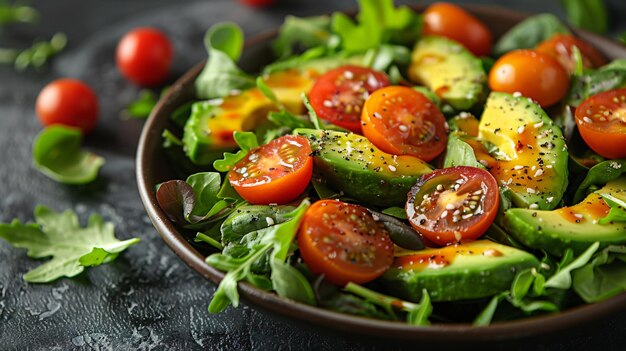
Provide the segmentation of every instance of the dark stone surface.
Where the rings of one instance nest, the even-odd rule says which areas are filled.
[[[68,0],[42,1],[33,2],[43,15],[38,26],[11,26],[0,30],[0,46],[26,46],[36,37],[49,37],[56,31],[67,32],[70,42],[69,47],[46,71],[17,74],[10,67],[0,67],[0,222],[7,222],[14,218],[31,221],[35,204],[44,204],[56,210],[74,209],[84,223],[90,212],[97,212],[116,225],[116,235],[121,238],[140,236],[142,243],[125,252],[112,264],[91,269],[75,279],[65,279],[46,285],[26,284],[20,276],[40,263],[26,258],[24,250],[16,250],[0,241],[0,349],[16,350],[121,349],[226,349],[230,350],[301,349],[376,349],[372,342],[360,343],[342,336],[319,332],[265,315],[245,306],[217,315],[208,315],[206,308],[214,287],[182,263],[161,241],[145,214],[136,189],[134,170],[134,155],[142,121],[120,119],[120,111],[137,95],[137,90],[122,79],[114,67],[113,52],[118,38],[131,27],[147,25],[161,27],[174,40],[176,53],[175,77],[203,58],[202,35],[209,26],[219,20],[231,20],[242,24],[248,36],[280,24],[285,14],[308,15],[355,7],[353,1],[283,1],[280,7],[269,10],[257,11],[241,6],[234,0],[211,1],[121,0]],[[87,145],[105,157],[107,161],[97,182],[87,186],[73,187],[56,184],[33,169],[30,156],[32,139],[41,128],[34,115],[34,102],[40,89],[50,80],[63,76],[82,78],[90,84],[100,96],[101,116],[97,130],[87,141]],[[502,347],[509,349],[588,349],[622,350],[626,341],[626,317],[616,316],[582,332],[570,333],[547,342],[529,340]],[[495,3],[526,11],[549,11],[562,14],[557,1],[472,1],[476,3]],[[624,2],[612,1],[614,13],[626,14]],[[390,349],[390,344],[383,344],[382,349]]]

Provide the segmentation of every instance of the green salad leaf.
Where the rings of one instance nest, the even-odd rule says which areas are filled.
[[[599,242],[595,242],[586,250],[579,256],[566,265],[562,267],[552,276],[546,280],[545,285],[546,288],[568,289],[572,286],[572,281],[571,272],[587,264],[593,255],[599,248]]]
[[[46,128],[38,134],[33,143],[33,159],[35,167],[42,173],[55,181],[66,184],[84,184],[92,182],[97,178],[99,170],[105,162],[104,158],[93,153],[81,150],[80,146],[82,138],[81,133],[79,129],[57,125]]]
[[[496,56],[500,56],[512,50],[521,49],[532,48],[541,42],[550,38],[556,34],[562,33],[565,34],[571,34],[570,30],[555,16],[551,14],[545,13],[532,16],[517,24],[502,36],[496,43],[493,50]]]
[[[26,281],[34,283],[47,283],[62,277],[73,277],[84,271],[85,267],[94,266],[111,262],[123,251],[130,246],[140,242],[138,238],[121,241],[115,238],[113,224],[105,222],[99,215],[91,214],[87,227],[80,227],[76,214],[69,210],[62,213],[55,212],[43,206],[38,206],[35,210],[35,216],[36,224],[22,224],[18,219],[9,224],[0,223],[0,237],[15,247],[27,249],[29,257],[38,259],[52,257],[49,261],[30,271],[23,276]]]
[[[585,302],[592,303],[604,300],[616,295],[626,290],[626,246],[609,246],[597,253],[592,261],[573,272],[572,276],[573,282],[573,289]]]
[[[44,40],[35,42],[31,47],[24,49],[0,48],[0,64],[13,64],[17,71],[23,71],[30,67],[37,69],[39,69],[46,65],[51,58],[61,52],[67,46],[67,38],[65,34],[61,33],[57,33],[48,41]],[[0,16],[2,16],[1,11],[0,12]]]
[[[621,176],[626,170],[626,160],[609,160],[607,161],[601,162],[591,168],[577,189],[574,196],[573,203],[580,203],[588,194],[596,190],[598,185],[602,185]]]
[[[326,129],[324,124],[317,114],[317,113],[311,104],[309,99],[305,93],[302,93],[302,99],[305,106],[308,112],[310,118],[310,122],[313,124],[314,128],[318,130],[322,130]]]
[[[235,142],[240,146],[240,150],[235,153],[229,153],[225,152],[223,159],[219,159],[214,162],[213,165],[216,170],[220,172],[226,172],[230,170],[234,165],[245,157],[250,149],[258,147],[258,141],[256,136],[254,133],[250,132],[235,131],[233,135]]]
[[[567,15],[568,20],[574,25],[580,28],[601,34],[605,34],[609,27],[609,17],[607,7],[604,0],[560,0]]]
[[[6,0],[2,0],[0,3],[0,25],[3,25],[15,23],[32,23],[36,22],[39,18],[39,12],[35,8],[25,5],[21,2],[17,2],[12,4],[7,2]]]
[[[451,133],[449,136],[446,155],[444,162],[444,167],[467,166],[483,169],[487,169],[476,158],[473,148],[468,144],[456,133]]]
[[[150,114],[156,105],[157,103],[157,99],[155,95],[152,91],[147,89],[140,90],[139,98],[131,103],[126,109],[126,113],[129,117],[139,119],[146,119]]]
[[[240,27],[233,23],[225,22],[216,24],[209,29],[205,36],[205,43],[209,56],[206,64],[203,70],[195,81],[196,91],[199,98],[205,99],[220,98],[229,95],[234,91],[238,90],[242,90],[254,87],[255,83],[254,79],[240,69],[235,62],[239,59],[243,46],[243,33]]]
[[[335,37],[330,30],[331,20],[329,16],[322,16],[308,17],[304,18],[288,15],[280,29],[278,37],[273,44],[273,50],[278,58],[287,58],[293,54],[295,45],[301,48],[310,48],[322,46],[329,46]]]
[[[626,202],[612,195],[608,194],[600,194],[604,200],[609,206],[610,210],[606,217],[599,219],[598,222],[600,224],[606,224],[614,222],[626,222]]]
[[[416,13],[408,7],[395,8],[393,0],[359,0],[360,11],[356,17],[356,22],[343,13],[333,13],[331,24],[332,31],[341,38],[341,46],[347,52],[362,52],[372,48],[375,48],[384,43],[394,43],[413,44],[420,34],[422,26],[421,16]]]
[[[409,64],[411,60],[411,52],[409,48],[399,45],[391,45],[385,44],[378,47],[370,49],[366,52],[363,59],[364,65],[370,67],[375,70],[382,71],[387,71],[394,65],[405,66]]]

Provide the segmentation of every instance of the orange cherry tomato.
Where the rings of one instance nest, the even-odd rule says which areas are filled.
[[[493,40],[491,32],[485,24],[475,17],[460,7],[449,3],[440,2],[433,4],[427,8],[424,13],[424,26],[423,33],[426,35],[436,35],[443,36],[458,42],[464,46],[476,56],[485,56],[491,53]]]
[[[274,140],[257,148],[250,150],[244,159],[237,163],[228,174],[229,181],[239,195],[252,204],[284,204],[295,200],[307,187],[312,176],[313,162],[310,155],[312,151],[308,141],[305,137],[287,135]]]
[[[412,226],[426,238],[437,245],[449,245],[478,239],[484,234],[495,219],[499,205],[499,194],[497,182],[489,172],[478,168],[463,166],[440,169],[423,176],[409,192],[406,207],[407,216]]]
[[[309,95],[311,104],[320,118],[356,133],[361,133],[361,123],[360,118],[363,105],[368,96],[376,90],[389,85],[389,79],[385,74],[365,67],[347,65],[329,71],[320,77],[313,86]]]
[[[45,86],[38,96],[36,103],[36,112],[41,122],[46,126],[58,124],[80,128],[83,133],[89,133],[93,128],[97,122],[99,106],[97,97],[91,88],[80,80],[72,79],[58,79]]]
[[[366,100],[361,117],[363,134],[375,145],[385,152],[397,155],[412,155],[428,162],[438,156],[445,148],[447,143],[446,124],[445,118],[436,105],[422,94],[408,87],[391,86],[377,90]]]
[[[606,59],[598,50],[588,43],[571,35],[565,34],[557,34],[549,39],[544,41],[537,46],[535,50],[549,55],[558,60],[565,69],[571,73],[575,71],[575,61],[573,55],[573,46],[577,47],[581,53],[583,65],[586,68],[595,68],[606,64]]]
[[[494,91],[512,93],[517,92],[536,101],[543,107],[551,106],[561,100],[565,95],[569,87],[569,75],[559,62],[550,56],[533,50],[515,50],[506,54],[496,61],[489,74],[489,86]]]
[[[363,207],[335,200],[323,200],[315,203],[307,210],[298,234],[298,242],[300,253],[304,261],[311,271],[316,274],[324,274],[328,281],[339,286],[343,286],[349,282],[361,284],[374,280],[385,272],[390,266],[393,260],[394,246],[382,223],[376,222],[368,210]]]
[[[162,83],[168,76],[173,57],[173,50],[172,45],[168,37],[158,30],[151,28],[137,28],[127,33],[120,41],[116,50],[116,57],[117,67],[127,79],[141,86],[153,86]]]
[[[600,93],[590,97],[582,102],[575,111],[575,115],[578,128],[583,139],[592,150],[604,157],[612,159],[626,157],[626,88],[622,88]]]

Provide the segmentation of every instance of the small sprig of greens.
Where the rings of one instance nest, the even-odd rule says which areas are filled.
[[[252,132],[235,131],[233,134],[233,138],[240,148],[240,150],[235,153],[231,153],[225,152],[223,159],[216,160],[213,164],[213,166],[217,171],[222,172],[228,172],[236,163],[240,161],[245,157],[249,150],[258,147],[258,141],[256,135]]]
[[[433,308],[431,304],[430,296],[427,291],[423,288],[421,300],[418,304],[401,300],[397,298],[388,296],[369,289],[351,282],[345,286],[344,290],[360,297],[381,307],[391,316],[397,320],[398,318],[395,309],[398,309],[407,313],[406,321],[409,325],[422,326],[430,325],[429,318],[431,316]]]
[[[330,31],[331,20],[329,16],[319,16],[303,18],[290,15],[286,17],[283,25],[281,26],[278,37],[273,44],[273,49],[276,55],[280,59],[290,57],[294,52],[294,47],[303,48],[321,47],[324,46],[332,48],[339,43],[339,38]]]
[[[302,93],[301,95],[304,105],[305,106],[307,110],[309,115],[310,121],[313,125],[315,129],[319,130],[323,130],[327,129],[322,121],[317,114],[317,113],[311,104],[309,99],[305,93]]]
[[[3,25],[17,23],[33,23],[37,21],[39,17],[38,11],[32,7],[19,3],[10,4],[5,0],[0,0],[0,25]]]
[[[18,49],[0,48],[0,64],[10,64],[14,65],[15,69],[19,71],[23,71],[30,67],[37,69],[41,68],[48,63],[49,59],[62,51],[65,47],[67,43],[67,37],[62,33],[57,33],[48,41],[40,41],[36,42],[29,48],[22,50]]]
[[[220,283],[209,306],[209,313],[219,313],[231,304],[237,308],[239,301],[239,296],[236,284],[244,279],[254,285],[267,288],[269,282],[262,276],[252,272],[252,266],[265,255],[269,255],[268,259],[271,267],[270,288],[276,291],[278,295],[284,297],[308,304],[314,304],[315,300],[311,286],[304,276],[294,267],[285,262],[290,252],[292,244],[302,219],[310,204],[309,200],[304,200],[296,209],[289,213],[284,215],[288,220],[282,223],[272,225],[260,230],[254,231],[246,235],[242,239],[241,245],[245,245],[245,254],[233,256],[222,253],[217,253],[207,257],[206,263],[227,273]]]
[[[356,23],[349,17],[341,12],[333,14],[331,22],[331,30],[341,38],[341,47],[347,52],[363,52],[369,49],[378,47],[384,43],[413,44],[420,34],[422,26],[422,17],[407,7],[396,8],[392,0],[359,0],[360,11],[356,17]]]
[[[81,150],[80,145],[81,145],[82,135],[79,129],[57,125],[46,128],[38,134],[33,143],[33,161],[37,170],[55,181],[66,184],[85,184],[94,181],[97,177],[100,169],[105,162],[104,158],[93,153]]]
[[[607,247],[596,254],[592,261],[573,272],[573,288],[578,295],[587,303],[592,303],[604,300],[616,295],[626,290],[626,246],[617,246],[613,245]]]
[[[139,97],[128,106],[124,111],[126,116],[135,119],[147,119],[159,100],[153,91],[146,89],[142,89],[139,93]],[[190,105],[185,105],[173,112],[172,117],[173,120],[182,119],[188,117],[188,114]],[[170,87],[166,87],[161,92],[159,96],[162,98],[168,91]],[[181,118],[180,114],[185,114],[185,116]]]
[[[228,22],[224,22],[213,25],[207,32],[205,36],[205,44],[209,57],[203,70],[195,81],[196,91],[199,98],[206,99],[220,98],[229,95],[234,91],[247,89],[254,86],[255,82],[253,78],[244,72],[237,66],[236,61],[240,58],[243,47],[244,38],[242,30],[238,25]]]
[[[114,224],[106,222],[97,214],[91,214],[87,227],[80,227],[76,214],[70,210],[60,213],[55,212],[43,206],[37,206],[34,213],[36,224],[22,224],[19,220],[15,220],[9,224],[0,223],[0,237],[15,247],[27,249],[29,257],[38,259],[52,257],[51,260],[30,271],[24,275],[24,280],[33,283],[44,283],[51,282],[62,277],[73,277],[84,271],[85,267],[96,266],[113,261],[124,250],[140,241],[136,238],[120,241],[114,237]]]
[[[508,31],[498,40],[494,46],[494,52],[495,56],[500,56],[510,51],[517,49],[521,49],[532,48],[541,42],[559,33],[567,34],[571,34],[570,30],[556,16],[546,13],[536,15],[529,17],[512,28]]]
[[[568,20],[574,25],[580,28],[601,34],[605,34],[609,27],[609,20],[608,11],[604,0],[561,0],[562,5],[566,13]]]

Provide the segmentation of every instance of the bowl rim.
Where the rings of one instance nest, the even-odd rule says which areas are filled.
[[[245,282],[239,282],[238,289],[241,297],[249,303],[264,310],[271,311],[280,315],[323,328],[331,327],[335,330],[364,335],[405,340],[416,340],[447,343],[452,342],[485,342],[509,340],[548,334],[582,325],[626,308],[626,292],[601,302],[577,306],[561,312],[496,323],[486,326],[478,327],[467,323],[435,324],[423,327],[410,325],[399,321],[388,321],[340,313],[282,298],[275,294],[255,287]],[[154,191],[154,184],[149,184],[149,153],[154,147],[154,143],[161,145],[161,129],[156,134],[153,127],[159,119],[168,118],[161,112],[172,98],[201,72],[205,62],[201,62],[181,76],[158,102],[144,126],[139,141],[136,157],[136,177],[141,200],[153,225],[166,244],[190,267],[207,279],[218,285],[225,274],[205,263],[205,257],[191,245],[168,218],[158,205]],[[466,4],[461,6],[472,13],[485,15],[496,14],[517,22],[533,14],[495,6]],[[573,29],[574,33],[598,47],[621,47],[617,41],[582,30]],[[267,41],[276,36],[277,28],[254,36],[246,40],[245,49]],[[409,6],[415,10],[423,10],[424,5]],[[626,58],[626,47],[621,48]]]

